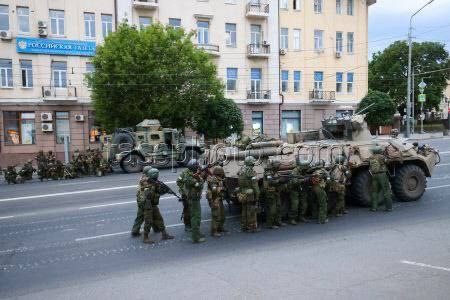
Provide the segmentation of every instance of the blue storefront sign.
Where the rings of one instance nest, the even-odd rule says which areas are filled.
[[[56,55],[79,56],[95,56],[96,44],[95,42],[86,41],[70,40],[57,40],[37,38],[33,38],[17,37],[16,48],[18,53],[46,54]]]

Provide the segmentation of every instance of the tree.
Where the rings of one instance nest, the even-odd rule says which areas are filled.
[[[396,106],[394,102],[387,93],[384,93],[379,91],[369,90],[368,95],[360,102],[358,108],[358,112],[368,107],[373,104],[375,104],[368,109],[363,113],[367,114],[366,119],[367,122],[370,127],[375,127],[392,124],[392,117],[396,111]]]
[[[204,133],[207,139],[222,139],[230,136],[234,133],[240,134],[242,132],[244,125],[241,111],[233,100],[224,98],[218,98],[208,102],[199,118],[197,122],[196,129],[199,133]]]
[[[216,67],[210,60],[209,55],[202,50],[197,50],[191,41],[193,33],[186,33],[181,29],[156,24],[140,30],[126,24],[121,24],[116,32],[111,34],[105,39],[105,43],[97,48],[97,53],[92,61],[96,70],[87,78],[92,90],[92,97],[97,119],[105,129],[110,130],[119,127],[128,127],[150,118],[159,119],[163,126],[171,127],[180,129],[189,127],[195,130],[205,108],[209,103],[223,98],[224,88],[221,82],[216,78]]]
[[[392,44],[382,52],[375,53],[372,60],[369,64],[369,88],[388,93],[397,105],[402,107],[406,106],[408,68],[408,44],[404,41],[397,41]],[[450,67],[449,54],[446,50],[444,44],[432,42],[413,43],[412,64],[415,74],[431,71],[443,69]],[[423,77],[427,85],[425,92],[427,96],[426,108],[438,108],[442,98],[442,94],[447,85],[446,79],[450,74],[450,70],[434,73],[429,75],[415,76],[414,86],[417,92],[414,103],[418,106],[417,96],[419,92],[417,87]]]

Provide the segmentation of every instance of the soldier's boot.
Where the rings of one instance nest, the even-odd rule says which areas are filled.
[[[291,225],[295,225],[294,226],[298,224],[295,220],[296,219],[291,219],[290,221],[289,219],[289,224]]]
[[[271,229],[279,229],[279,226],[275,225],[272,225],[267,228]]]
[[[281,223],[280,221],[278,225],[281,227],[283,227],[287,226],[287,224],[281,221]]]
[[[200,239],[194,240],[193,241],[194,244],[198,243],[202,243],[206,241],[207,240],[203,237],[198,238]]]
[[[174,239],[174,236],[171,235],[166,232],[166,230],[162,231],[162,239],[165,240],[169,240]]]
[[[318,223],[319,224],[325,224],[329,222],[329,219],[327,218],[323,220],[319,220]]]
[[[131,234],[132,237],[137,237],[141,236],[141,233],[138,231],[132,231]]]
[[[185,232],[192,232],[192,230],[191,226],[187,226],[186,224],[185,228]]]
[[[154,241],[149,238],[149,233],[144,233],[143,243],[147,244],[151,244],[155,243]]]
[[[299,219],[300,222],[305,223],[309,223],[310,221],[306,218],[303,216],[302,215]]]
[[[213,231],[215,232],[211,232],[211,236],[214,237],[221,237],[222,235],[217,231]]]

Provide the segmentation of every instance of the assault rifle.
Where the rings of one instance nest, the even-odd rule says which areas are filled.
[[[182,201],[182,198],[167,185],[163,182],[158,180],[156,180],[149,178],[148,181],[150,183],[156,183],[159,187],[162,194],[169,194],[174,196],[180,200],[178,201]]]

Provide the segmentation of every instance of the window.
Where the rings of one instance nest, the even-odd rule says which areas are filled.
[[[64,11],[56,10],[50,10],[50,14],[51,32],[53,35],[60,36],[64,36],[65,32],[65,15]]]
[[[301,72],[299,71],[294,71],[294,93],[299,93],[301,90]]]
[[[85,37],[90,38],[95,38],[96,34],[95,29],[95,14],[93,13],[84,13],[85,34]]]
[[[235,91],[237,90],[237,86],[238,70],[237,68],[227,68],[227,81],[226,83],[227,91]]]
[[[0,59],[0,87],[3,88],[9,88],[13,87],[13,81],[12,64],[12,60],[6,59]]]
[[[347,14],[349,15],[353,15],[354,4],[353,0],[348,0],[347,3]]]
[[[262,135],[264,132],[264,121],[263,119],[264,115],[262,111],[253,111],[252,114],[252,123],[253,135]]]
[[[288,91],[289,77],[289,71],[284,70],[282,71],[281,72],[281,84],[282,92],[286,92]]]
[[[353,32],[349,32],[348,34],[347,32],[347,51],[349,54],[353,54],[354,50],[354,34]]]
[[[27,7],[17,7],[18,28],[19,32],[20,33],[25,34],[29,34],[30,32],[29,13],[29,8]]]
[[[282,111],[282,121],[281,136],[286,139],[287,134],[290,133],[295,133],[300,132],[301,128],[301,111],[292,110],[292,111],[288,110],[290,111]]]
[[[33,87],[33,80],[32,65],[32,61],[30,60],[21,60],[20,63],[21,69],[22,87],[27,88]]]
[[[56,140],[57,144],[63,144],[64,142],[64,137],[67,136],[70,138],[70,127],[69,112],[56,112]]]
[[[96,126],[99,124],[96,124],[95,119],[95,112],[90,110],[89,112],[88,110],[88,116],[89,136],[89,142],[92,143],[92,144],[101,142],[102,139],[101,138],[103,134],[99,126]]]
[[[301,50],[301,30],[299,29],[295,29],[293,30],[294,40],[294,50],[298,51]]]
[[[252,68],[251,71],[251,93],[252,99],[260,99],[261,97],[261,69],[259,68]]]
[[[293,9],[296,10],[301,10],[301,0],[293,0]]]
[[[17,112],[5,111],[3,115],[4,123],[4,131],[5,143],[8,145],[30,145],[35,144],[35,135],[36,137],[35,128],[35,112]]]
[[[66,88],[67,86],[67,63],[65,62],[52,62],[51,68],[52,67],[53,84],[55,88]]]
[[[197,24],[197,32],[198,44],[201,45],[208,45],[209,43],[209,22],[205,21],[198,21]]]
[[[263,36],[260,25],[253,25],[252,23],[251,28],[251,44],[253,45],[257,45],[257,47],[255,48],[259,48],[263,38],[261,37]]]
[[[342,14],[342,0],[336,0],[336,14]]]
[[[336,92],[338,93],[342,93],[343,91],[343,74],[342,72],[338,72],[337,74],[336,72]]]
[[[226,38],[226,45],[232,47],[236,47],[237,45],[236,25],[237,24],[227,23],[225,24]]]
[[[314,72],[314,90],[317,91],[322,91],[323,89],[323,72]]]
[[[289,39],[288,34],[288,28],[281,28],[280,35],[280,48],[283,49],[288,49],[288,43]]]
[[[112,34],[112,24],[113,26],[112,19],[112,15],[101,14],[102,26],[102,33],[104,38],[110,34],[111,32]]]
[[[322,0],[314,0],[314,12],[319,14],[322,13]]]
[[[315,30],[314,33],[314,46],[316,51],[320,51],[323,50],[323,31],[321,30]]]
[[[152,23],[152,18],[150,17],[139,17],[139,23],[140,29],[143,29],[151,25]]]
[[[288,0],[281,0],[280,4],[280,8],[283,9],[288,9]]]
[[[347,93],[351,94],[352,92],[353,94],[353,87],[354,77],[354,73],[347,73]]]
[[[336,52],[338,53],[342,53],[343,51],[343,33],[341,32],[336,32]]]
[[[169,18],[169,25],[171,25],[174,29],[178,29],[181,28],[181,19],[173,18]]]
[[[0,30],[9,30],[9,6],[7,5],[0,5]]]

